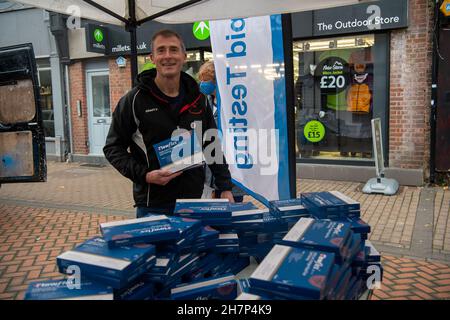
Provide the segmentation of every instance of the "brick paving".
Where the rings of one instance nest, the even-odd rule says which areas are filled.
[[[445,253],[450,254],[450,225],[449,221],[450,215],[450,190],[441,188],[436,192],[435,203],[434,228],[433,249],[441,253]]]
[[[71,249],[76,245],[99,234],[99,223],[116,220],[123,219],[123,216],[103,215],[54,209],[32,208],[20,206],[0,205],[0,299],[23,299],[25,291],[30,282],[38,280],[62,279],[62,275],[58,273],[56,265],[56,257],[63,252]]]
[[[98,168],[83,167],[74,163],[48,163],[48,181],[44,183],[16,184],[3,185],[0,189],[0,299],[22,299],[29,282],[37,280],[56,279],[61,277],[56,268],[56,256],[89,238],[99,234],[98,224],[102,222],[126,218],[133,214],[131,188],[131,183],[110,167]],[[333,181],[299,180],[298,185],[298,192],[338,190],[361,202],[362,217],[372,226],[371,240],[378,244],[395,247],[409,248],[413,232],[421,188],[403,187],[396,196],[365,195],[360,192],[362,185],[358,183]],[[450,259],[446,263],[428,259],[419,259],[383,251],[384,280],[380,289],[374,291],[372,299],[450,299]],[[436,190],[434,204],[433,249],[441,253],[450,253],[449,213],[450,191],[441,188]]]
[[[0,201],[11,199],[39,203],[49,203],[57,205],[64,205],[68,207],[75,206],[81,206],[119,210],[131,210],[134,203],[132,197],[132,182],[124,177],[111,167],[96,168],[90,167],[84,167],[77,163],[68,163],[48,162],[48,170],[47,181],[44,183],[32,183],[4,184],[0,189]]]
[[[383,281],[380,289],[375,289],[371,300],[394,300],[398,299],[405,300],[415,300],[450,299],[450,267],[449,265],[433,261],[429,261],[418,259],[400,258],[389,255],[383,255],[382,263],[384,268]]]

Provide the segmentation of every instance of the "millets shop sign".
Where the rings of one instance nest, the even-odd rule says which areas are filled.
[[[205,37],[207,33],[209,36],[209,28],[208,24],[204,22],[200,22],[196,24],[188,24],[166,25],[152,21],[144,24],[137,29],[137,50],[138,54],[146,54],[150,53],[151,43],[151,38],[156,31],[163,29],[171,29],[179,33],[188,49],[193,48],[210,47],[209,37]],[[104,26],[100,26],[93,23],[89,23],[85,25],[86,41],[86,50],[89,52],[95,52],[113,56],[131,54],[130,34],[121,27],[109,25]],[[99,29],[104,37],[100,37]],[[101,42],[97,41],[102,38]]]
[[[379,0],[355,5],[315,11],[299,13],[293,14],[293,34],[294,38],[342,34],[364,32],[372,32],[376,31],[403,28],[408,26],[408,0]]]

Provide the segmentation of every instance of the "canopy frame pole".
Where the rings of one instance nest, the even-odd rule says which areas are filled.
[[[158,18],[165,15],[184,8],[202,1],[204,0],[190,0],[173,7],[162,11],[138,21],[137,24],[140,25],[148,21],[150,21]]]
[[[293,63],[292,25],[291,14],[282,14],[283,45],[284,50],[285,76],[287,124],[288,144],[289,183],[290,197],[295,198],[297,197],[296,182],[296,166],[295,143],[295,105]]]
[[[123,22],[126,24],[128,21],[128,20],[112,11],[100,5],[94,1],[90,0],[83,0],[83,1],[96,8],[106,13]]]
[[[133,88],[137,83],[137,77],[138,71],[137,60],[138,56],[137,51],[137,26],[138,24],[136,20],[135,0],[128,0],[129,12],[129,16],[130,16],[129,20],[126,25],[126,29],[130,34],[131,56],[130,54],[131,66],[131,83]]]

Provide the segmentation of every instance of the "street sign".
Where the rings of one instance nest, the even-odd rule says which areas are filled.
[[[450,16],[450,0],[444,0],[440,8],[441,12],[447,17]]]

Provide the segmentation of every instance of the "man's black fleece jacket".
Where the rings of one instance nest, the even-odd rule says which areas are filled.
[[[200,198],[203,192],[204,180],[204,167],[199,167],[187,170],[164,186],[146,183],[146,173],[160,167],[153,145],[171,137],[173,131],[178,128],[192,130],[191,124],[195,121],[201,121],[203,132],[216,126],[211,109],[205,105],[206,99],[200,92],[196,81],[182,71],[180,80],[185,92],[181,108],[173,113],[167,101],[157,88],[154,81],[156,70],[152,69],[141,73],[138,77],[138,85],[121,98],[114,112],[111,125],[103,151],[107,160],[123,175],[133,181],[133,194],[136,207],[154,207],[174,205],[176,199],[189,198]],[[231,190],[232,186],[228,167],[222,154],[223,164],[209,164],[210,168],[215,177],[216,184],[219,190]],[[204,149],[208,144],[203,144]]]

